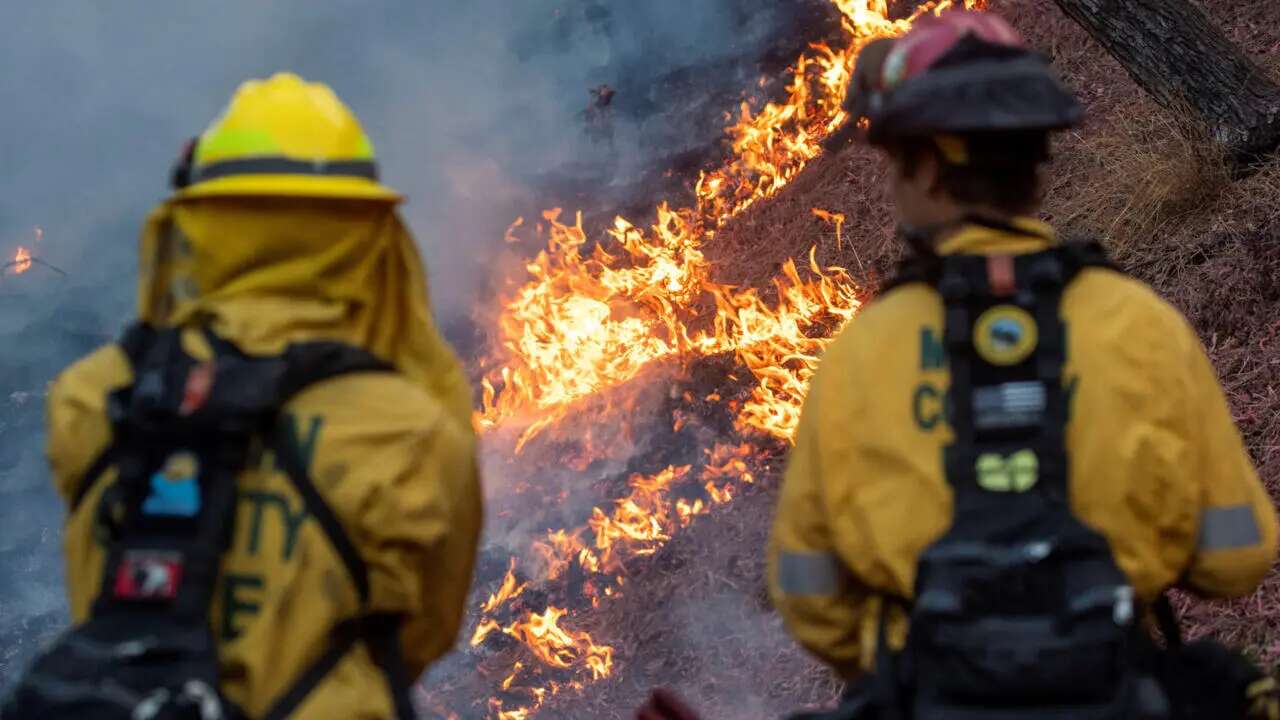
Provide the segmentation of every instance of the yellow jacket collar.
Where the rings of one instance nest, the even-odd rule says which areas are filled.
[[[974,223],[966,223],[949,235],[936,246],[939,255],[965,254],[993,254],[998,253],[1023,254],[1041,251],[1057,244],[1056,234],[1048,224],[1030,217],[1019,217],[1011,220],[1007,229]]]

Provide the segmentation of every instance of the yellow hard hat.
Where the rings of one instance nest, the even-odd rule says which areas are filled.
[[[178,198],[221,196],[278,196],[323,197],[399,201],[401,195],[378,182],[374,148],[354,114],[327,85],[307,82],[293,73],[279,73],[266,80],[253,80],[242,83],[221,115],[195,140],[184,166],[174,172]]]

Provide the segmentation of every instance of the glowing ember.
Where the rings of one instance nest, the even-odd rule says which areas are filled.
[[[520,242],[520,238],[514,234],[516,230],[524,224],[524,217],[518,217],[507,229],[504,234],[504,241],[512,244]]]
[[[21,274],[29,270],[33,264],[31,252],[24,247],[19,246],[12,260],[8,264],[8,268],[15,274]]]
[[[694,519],[735,498],[751,483],[768,446],[793,436],[803,399],[818,359],[830,338],[860,307],[860,292],[845,269],[820,267],[812,250],[804,271],[787,261],[767,301],[758,290],[716,284],[701,246],[727,222],[758,201],[773,196],[821,152],[820,141],[848,120],[841,107],[857,51],[873,38],[903,33],[918,16],[952,7],[953,0],[927,3],[909,20],[889,21],[885,0],[831,0],[840,11],[847,42],[840,50],[819,44],[795,63],[784,101],[741,106],[726,131],[733,155],[722,167],[700,174],[692,207],[659,206],[649,228],[618,217],[599,243],[589,243],[580,212],[567,220],[560,209],[547,211],[536,228],[547,246],[525,265],[529,276],[502,301],[492,353],[483,361],[482,404],[474,419],[481,431],[509,433],[515,455],[524,452],[534,438],[572,418],[565,428],[627,425],[629,415],[615,406],[603,411],[589,401],[635,378],[659,361],[729,354],[752,375],[749,395],[728,401],[738,439],[706,449],[701,463],[630,475],[624,495],[593,508],[583,526],[550,530],[532,546],[540,577],[519,579],[513,558],[499,587],[488,597],[471,638],[473,648],[500,634],[517,640],[520,647],[487,704],[489,718],[520,720],[533,716],[553,696],[611,675],[614,650],[572,626],[571,610],[541,601],[537,612],[516,601],[533,581],[571,595],[573,607],[593,607],[623,591],[627,561],[651,555]],[[837,246],[842,245],[843,214],[814,208],[813,213],[836,227]],[[594,458],[588,454],[562,463],[585,468]],[[510,243],[524,221],[519,218],[505,233]],[[687,419],[678,411],[671,425],[678,431]],[[713,391],[703,402],[725,402]],[[962,0],[970,8],[982,0]]]

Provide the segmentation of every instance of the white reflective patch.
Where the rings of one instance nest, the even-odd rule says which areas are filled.
[[[1261,542],[1261,533],[1256,520],[1253,509],[1250,505],[1238,505],[1205,509],[1202,515],[1199,542],[1199,551],[1215,551],[1236,549],[1254,546]]]
[[[837,556],[830,553],[804,553],[780,552],[778,559],[778,586],[784,594],[797,596],[836,595],[840,593],[844,585],[843,580],[848,572]]]

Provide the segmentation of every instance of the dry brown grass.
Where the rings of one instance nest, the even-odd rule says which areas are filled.
[[[1110,122],[1111,132],[1083,137],[1049,177],[1047,192],[1050,216],[1061,229],[1084,228],[1111,240],[1110,247],[1117,261],[1126,264],[1170,256],[1166,242],[1168,228],[1207,212],[1230,185],[1232,175],[1224,153],[1197,125],[1184,119],[1187,115],[1163,112],[1148,100],[1120,109]]]

